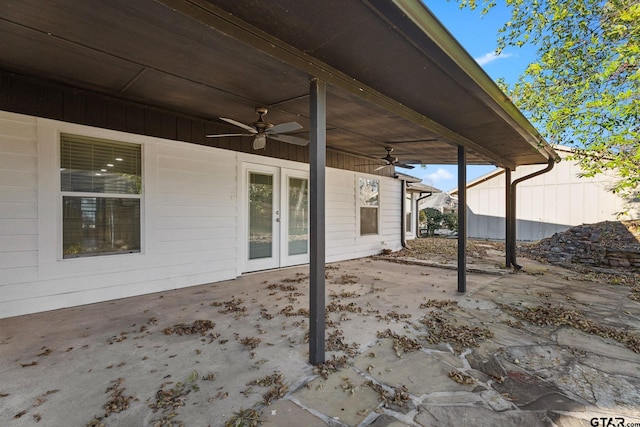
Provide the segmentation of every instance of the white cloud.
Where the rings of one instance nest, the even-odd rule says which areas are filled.
[[[455,177],[451,173],[444,169],[440,168],[439,167],[436,171],[430,174],[426,175],[426,179],[433,183],[434,186],[440,182],[449,180]]]
[[[512,54],[502,52],[498,54],[494,51],[492,52],[486,53],[486,54],[480,57],[474,58],[477,63],[481,66],[483,66],[498,59],[503,58],[507,58],[512,56]]]

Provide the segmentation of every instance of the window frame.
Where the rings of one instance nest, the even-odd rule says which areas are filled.
[[[414,231],[413,208],[413,196],[411,193],[407,193],[405,199],[405,222],[406,220],[405,229],[405,233],[412,235]]]
[[[57,136],[57,169],[58,207],[59,240],[58,247],[59,255],[58,259],[64,261],[83,259],[93,259],[115,255],[136,255],[144,253],[144,195],[145,191],[144,180],[144,144],[113,138],[98,137],[75,132],[59,132]],[[65,224],[65,218],[64,213],[65,205],[64,201],[65,197],[71,197],[81,199],[85,198],[127,200],[138,200],[139,223],[137,228],[138,234],[137,242],[138,249],[108,251],[74,254],[65,254],[64,240]],[[63,137],[98,141],[102,143],[110,143],[133,146],[137,147],[139,160],[139,193],[122,193],[63,190],[62,174],[63,168],[62,159]]]
[[[361,176],[357,176],[355,184],[356,188],[357,221],[357,235],[361,238],[376,237],[381,235],[380,224],[381,226],[381,180],[379,177]],[[363,206],[361,194],[361,180],[368,181],[376,181],[378,189],[377,196],[377,206]],[[362,209],[367,209],[376,210],[376,233],[362,233]]]

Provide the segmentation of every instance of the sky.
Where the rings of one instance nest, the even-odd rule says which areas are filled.
[[[523,73],[528,65],[535,60],[535,51],[530,48],[519,48],[507,47],[499,57],[495,55],[497,31],[510,17],[510,11],[498,1],[499,5],[495,6],[486,16],[481,16],[479,10],[471,11],[467,9],[461,10],[455,0],[422,0],[426,5],[458,41],[481,66],[492,79],[504,78],[508,83],[514,83],[519,75]],[[447,191],[457,187],[457,165],[428,165],[422,167],[418,166],[411,170],[397,168],[399,171],[421,178],[425,184]],[[480,166],[468,165],[467,170],[467,182],[496,169],[492,165]]]

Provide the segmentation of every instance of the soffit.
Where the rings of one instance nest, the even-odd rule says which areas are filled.
[[[305,127],[299,136],[305,136],[309,126],[309,80],[315,76],[329,80],[327,99],[327,146],[332,149],[378,158],[385,154],[384,148],[391,145],[400,160],[427,163],[457,163],[457,144],[468,146],[468,163],[492,163],[512,167],[519,164],[546,163],[546,152],[535,148],[522,129],[509,122],[459,66],[391,2],[351,0],[313,2],[296,0],[260,1],[238,0],[152,0],[126,1],[25,0],[0,4],[0,33],[4,46],[0,54],[0,68],[210,120],[225,116],[247,123],[255,121],[255,106],[268,106],[267,119],[274,123],[297,121]]]

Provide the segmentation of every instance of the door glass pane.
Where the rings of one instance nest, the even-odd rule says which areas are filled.
[[[265,174],[255,173],[251,172],[249,179],[249,260],[272,257],[273,227],[273,176]]]
[[[309,216],[308,207],[308,183],[307,179],[295,178],[289,178],[288,191],[288,251],[288,255],[298,255],[307,253],[308,243],[308,220]]]

